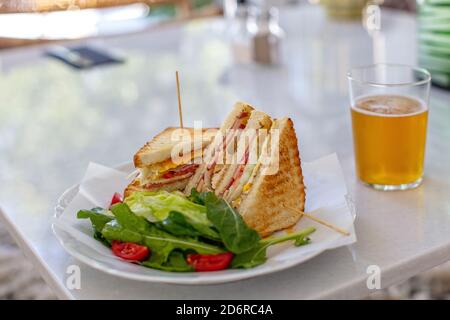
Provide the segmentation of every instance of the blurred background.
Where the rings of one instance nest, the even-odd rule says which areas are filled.
[[[47,41],[67,39],[73,39],[130,33],[145,29],[150,25],[159,26],[163,23],[170,23],[176,21],[224,14],[229,17],[235,17],[240,5],[256,5],[271,6],[301,3],[303,0],[191,0],[1,0],[0,5],[0,48],[30,45]],[[371,1],[359,0],[340,0],[334,1],[322,0],[321,3],[331,16],[343,19],[354,18],[359,16],[364,5]],[[371,2],[385,6],[414,12],[416,8],[416,0],[376,0]],[[321,0],[312,0],[309,2],[319,4]]]
[[[249,5],[270,7],[275,6],[295,6],[305,1],[300,0],[248,1],[242,0],[84,0],[0,0],[0,50],[11,50],[15,48],[39,45],[44,43],[57,44],[61,41],[68,41],[78,39],[91,39],[143,32],[153,28],[155,32],[170,24],[223,15],[228,19],[236,19],[242,15],[242,8]],[[27,260],[0,222],[0,299],[54,299],[55,295],[46,285],[33,266]],[[413,278],[402,284],[394,286],[376,293],[368,298],[373,299],[450,299],[450,265],[443,265]],[[321,6],[330,19],[343,20],[361,19],[362,9],[369,2],[360,0],[318,0],[309,2],[314,5]],[[442,51],[428,48],[425,43],[419,57],[421,64],[432,71],[437,85],[447,88],[450,84],[449,60],[441,55],[446,52],[443,44]],[[379,0],[373,2],[380,6],[419,15],[434,9],[426,6],[426,1],[404,0]],[[264,42],[257,54],[250,58],[243,52],[238,59],[255,59],[262,63],[275,63],[277,58],[265,53]],[[53,53],[61,55],[75,63],[83,63],[78,56],[68,56],[60,48]],[[421,32],[424,39],[428,39],[432,25],[428,26],[425,21]],[[5,83],[1,90],[9,90]],[[0,139],[8,139],[4,135]],[[2,103],[9,103],[3,99]]]

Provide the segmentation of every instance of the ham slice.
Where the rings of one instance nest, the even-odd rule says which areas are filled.
[[[169,179],[174,177],[186,175],[188,173],[193,173],[197,169],[199,165],[197,164],[186,164],[170,170],[162,174],[162,178],[165,179]]]

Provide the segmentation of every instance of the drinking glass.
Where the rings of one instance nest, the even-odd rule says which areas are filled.
[[[353,68],[348,74],[353,137],[356,171],[357,175],[362,182],[376,189],[383,190],[402,190],[414,188],[420,185],[423,177],[430,84],[430,73],[424,69],[404,65],[382,64]]]

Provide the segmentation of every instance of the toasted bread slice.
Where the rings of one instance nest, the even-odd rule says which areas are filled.
[[[194,142],[194,138],[198,138],[194,135],[194,128],[185,128],[181,129],[176,127],[169,127],[157,135],[150,141],[145,144],[134,156],[134,164],[136,168],[140,168],[161,162],[171,158],[171,153],[173,148],[180,143],[185,143],[190,145],[190,150],[194,151],[200,149],[201,149],[211,142],[217,131],[215,128],[206,128],[202,129],[201,141]],[[190,137],[190,141],[184,142],[187,135]]]
[[[305,207],[305,187],[303,181],[301,165],[298,148],[297,139],[292,120],[287,118],[273,121],[273,123],[271,131],[279,129],[279,144],[278,151],[279,157],[278,170],[275,174],[267,175],[261,174],[262,166],[260,167],[259,172],[253,181],[248,193],[242,195],[241,201],[237,209],[249,226],[259,232],[262,237],[267,236],[276,231],[284,229],[294,225],[300,218],[302,214],[297,214],[289,210],[284,209],[283,205],[289,206],[303,212]]]

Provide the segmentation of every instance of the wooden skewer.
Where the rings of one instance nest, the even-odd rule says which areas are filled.
[[[183,128],[183,122],[182,109],[181,98],[180,89],[179,78],[179,74],[177,70],[176,73],[176,81],[177,89],[178,103],[179,119],[180,123],[180,127]]]
[[[291,207],[287,206],[283,204],[283,208],[284,207],[288,209],[297,213],[299,213],[308,218],[325,226],[333,230],[346,236],[350,236],[350,233],[347,231],[341,228],[335,226],[325,221],[306,213]]]

